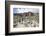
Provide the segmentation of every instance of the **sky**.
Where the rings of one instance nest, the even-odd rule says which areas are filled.
[[[39,9],[33,8],[13,8],[13,13],[20,13],[29,12],[29,11],[33,13],[39,13]]]

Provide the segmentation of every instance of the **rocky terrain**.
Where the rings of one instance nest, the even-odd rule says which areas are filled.
[[[13,18],[14,22],[13,20],[13,27],[16,28],[27,27],[39,27],[39,15],[37,14],[29,16],[16,16],[18,15],[15,16],[14,14]]]

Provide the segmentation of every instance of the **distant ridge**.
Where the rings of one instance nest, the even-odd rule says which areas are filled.
[[[25,16],[31,15],[30,16],[34,14],[31,12],[25,12],[23,13],[14,13],[14,15],[19,15],[17,16],[21,15],[20,16],[26,15]]]

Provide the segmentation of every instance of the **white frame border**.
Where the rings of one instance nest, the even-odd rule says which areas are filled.
[[[42,26],[43,28],[42,23],[42,6],[32,6],[28,5],[30,6],[22,5],[10,5],[10,32],[19,32],[30,31],[42,31]],[[40,21],[39,25],[39,29],[38,27],[36,28],[30,28],[32,27],[24,28],[13,28],[13,8],[39,8],[39,23]]]

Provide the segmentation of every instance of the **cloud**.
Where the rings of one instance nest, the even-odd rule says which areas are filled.
[[[14,8],[13,11],[15,13],[22,13],[31,11],[31,12],[35,13],[39,13],[39,9],[33,8]]]

